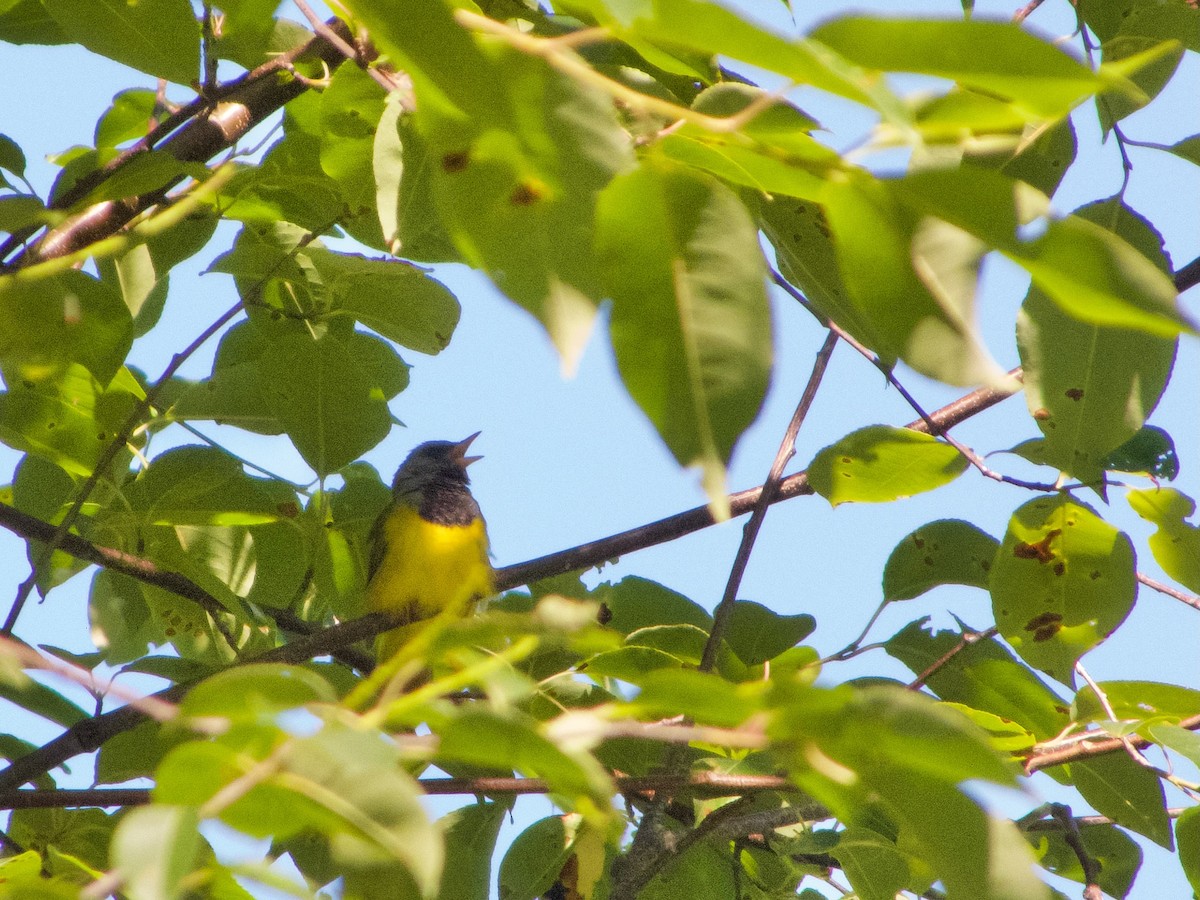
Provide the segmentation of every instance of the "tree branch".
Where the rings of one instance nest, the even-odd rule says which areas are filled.
[[[704,648],[699,668],[707,673],[715,664],[722,639],[735,607],[737,593],[756,539],[768,509],[779,486],[784,467],[795,454],[795,442],[800,428],[814,400],[839,337],[830,330],[817,355],[810,378],[790,421],[766,480],[761,488],[759,497],[746,524],[722,598],[714,612],[712,627]]]
[[[24,756],[12,761],[8,767],[0,772],[0,791],[13,790],[59,766],[74,756],[95,751],[115,735],[133,728],[147,718],[144,712],[132,706],[125,706],[73,725],[58,737]],[[396,623],[381,614],[372,614],[362,618],[330,627],[319,633],[270,650],[238,665],[272,662],[298,663],[329,654],[335,649],[355,643],[394,627]],[[197,682],[189,682],[172,686],[150,696],[168,703],[178,703]]]
[[[568,572],[593,567],[620,556],[666,542],[716,524],[707,504],[604,538],[531,560],[498,569],[496,575],[498,590],[504,590]],[[950,428],[1012,396],[1015,390],[980,388],[929,414],[930,421],[939,429]],[[769,500],[771,504],[799,496],[814,494],[805,472],[801,472],[782,479],[775,495]],[[762,487],[757,487],[729,495],[730,510],[733,517],[752,512],[762,494]],[[907,428],[924,433],[930,433],[929,425],[921,420],[908,423]]]
[[[1113,752],[1126,750],[1125,738],[1101,738],[1096,740],[1083,740],[1064,747],[1042,751],[1036,746],[1032,748],[1031,755],[1023,765],[1027,775],[1039,770]],[[1200,730],[1200,713],[1182,720],[1178,723],[1179,727],[1194,731]],[[1132,736],[1127,738],[1129,745],[1139,750],[1151,746],[1153,742],[1139,736]]]
[[[343,59],[341,51],[322,36],[317,36],[302,46],[274,58],[219,91],[216,101],[199,97],[137,144],[56,200],[52,208],[68,208],[137,157],[158,146],[184,162],[205,163],[240,140],[249,131],[309,88],[297,78],[280,79],[280,75],[297,65],[310,61],[333,67]],[[167,191],[186,177],[182,175],[146,195],[94,204],[49,231],[3,268],[10,270],[72,253],[115,233],[137,216],[163,200]],[[333,19],[329,26],[346,38],[350,34],[343,22]],[[0,258],[9,253],[21,242],[10,239],[0,250]]]

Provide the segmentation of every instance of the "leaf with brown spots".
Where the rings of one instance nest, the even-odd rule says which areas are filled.
[[[1037,498],[1015,511],[991,574],[993,608],[1000,634],[1031,665],[1068,685],[1073,685],[1075,661],[1115,631],[1132,607],[1136,590],[1134,552],[1128,537],[1098,517],[1092,509],[1065,494]]]

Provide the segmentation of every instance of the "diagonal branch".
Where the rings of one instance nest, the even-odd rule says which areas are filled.
[[[832,329],[818,352],[810,378],[790,421],[766,480],[762,486],[749,520],[744,526],[742,539],[739,545],[723,596],[714,613],[712,627],[704,648],[699,668],[706,672],[711,670],[716,661],[719,648],[735,607],[737,594],[757,536],[782,478],[783,468],[795,453],[795,442],[800,428],[814,400],[839,337]]]
[[[278,56],[220,90],[215,101],[199,97],[97,173],[83,179],[77,187],[53,203],[54,208],[66,208],[80,200],[136,158],[158,147],[184,162],[205,163],[237,143],[247,133],[309,87],[298,78],[280,78],[298,65],[312,61],[333,67],[343,60],[341,50],[319,35],[302,46]],[[93,204],[56,227],[2,267],[10,270],[72,253],[117,232],[143,212],[161,202],[169,189],[183,179],[183,175],[145,195]],[[29,235],[11,237],[0,249],[0,260],[13,252]],[[333,20],[329,26],[344,37],[350,34],[341,20]]]
[[[528,561],[501,568],[496,573],[498,590],[504,590],[568,572],[593,567],[620,556],[666,542],[716,524],[707,506],[701,506],[626,531]],[[929,414],[929,419],[937,428],[946,429],[962,422],[1012,396],[1013,390],[980,388]],[[813,493],[806,473],[801,472],[782,479],[775,494],[770,500],[770,504]],[[731,515],[740,516],[752,511],[762,495],[762,486],[729,495]],[[930,433],[930,426],[924,420],[908,423],[907,428],[924,433]]]

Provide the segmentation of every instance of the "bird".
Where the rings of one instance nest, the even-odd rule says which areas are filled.
[[[415,447],[395,473],[390,504],[380,513],[371,531],[366,604],[370,612],[383,612],[396,618],[401,626],[380,635],[376,641],[376,661],[381,664],[395,656],[433,617],[466,617],[480,601],[496,592],[486,525],[479,506],[470,491],[467,467],[482,457],[465,455],[479,431],[460,441],[430,441]]]

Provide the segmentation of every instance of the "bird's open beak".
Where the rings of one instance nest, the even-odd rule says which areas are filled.
[[[466,456],[466,453],[473,441],[478,437],[481,432],[476,432],[454,445],[450,452],[450,457],[464,469],[472,463],[482,459],[482,456]]]

